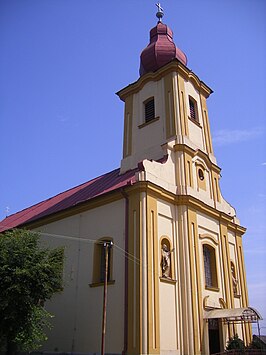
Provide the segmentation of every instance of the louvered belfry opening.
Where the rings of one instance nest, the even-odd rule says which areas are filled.
[[[190,118],[196,120],[198,119],[197,112],[197,108],[196,104],[197,105],[195,101],[190,97],[189,96],[189,100],[190,114]]]
[[[145,107],[145,122],[148,122],[155,118],[155,110],[154,97],[153,97],[151,98],[150,98],[144,103]]]

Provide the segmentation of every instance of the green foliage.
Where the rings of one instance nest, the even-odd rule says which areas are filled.
[[[44,328],[50,329],[51,325],[47,319],[52,318],[51,314],[41,306],[33,306],[31,315],[29,325],[28,327],[24,327],[17,335],[15,339],[15,342],[20,349],[25,351],[29,351],[33,349],[40,347],[41,343],[48,339],[44,332]]]
[[[53,294],[62,291],[62,279],[64,252],[63,248],[49,249],[40,247],[39,238],[38,234],[30,231],[20,230],[16,230],[8,231],[4,234],[0,234],[0,343],[7,347],[11,344],[15,345],[19,350],[32,350],[37,348],[46,338],[44,332],[44,328],[49,327],[49,323],[48,319],[52,316],[44,309],[44,302],[52,297]]]
[[[254,337],[253,335],[253,339],[249,347],[249,348],[254,349],[265,349],[266,347],[264,346],[262,341],[259,341],[261,340],[257,337]]]
[[[238,336],[238,334],[234,335],[234,337],[230,338],[229,337],[229,342],[228,340],[226,350],[241,349],[241,350],[245,349],[245,345],[243,341],[244,340],[241,340]]]

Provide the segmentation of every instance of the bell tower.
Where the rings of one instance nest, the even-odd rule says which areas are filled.
[[[201,151],[212,163],[216,163],[213,152],[206,100],[213,91],[193,73],[187,66],[187,57],[174,43],[172,30],[165,24],[161,23],[162,11],[158,10],[157,15],[159,19],[157,24],[150,32],[150,43],[142,52],[140,58],[140,76],[138,80],[118,92],[119,98],[125,102],[123,157],[121,164],[121,173],[134,168],[144,159],[157,160],[163,157],[165,153],[163,147],[167,144],[184,144],[192,149]]]
[[[200,78],[187,67],[187,58],[183,51],[176,46],[173,40],[173,31],[161,21],[163,13],[161,7],[156,14],[159,19],[157,24],[150,32],[150,43],[142,52],[140,58],[140,76],[138,80],[121,90],[117,93],[121,100],[125,102],[124,121],[123,158],[121,162],[121,173],[137,167],[139,163],[145,160],[157,161],[167,156],[175,166],[171,184],[177,186],[177,193],[195,195],[200,191],[203,199],[217,205],[221,204],[221,197],[219,187],[220,170],[216,164],[216,160],[213,151],[208,114],[207,104],[206,102],[212,91]],[[227,206],[227,212],[231,208]],[[169,180],[169,176],[164,178]]]

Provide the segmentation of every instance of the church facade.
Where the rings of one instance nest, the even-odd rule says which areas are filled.
[[[64,270],[64,291],[54,297],[46,306],[55,316],[52,329],[42,350],[53,352],[100,353],[102,325],[102,303],[105,272],[106,250],[108,254],[107,274],[108,288],[107,317],[105,351],[114,354],[210,354],[223,351],[229,338],[236,334],[248,345],[252,339],[250,322],[255,321],[260,317],[257,311],[249,307],[242,242],[245,228],[240,225],[235,210],[222,196],[219,185],[220,173],[213,150],[207,105],[207,100],[213,91],[199,77],[188,68],[186,55],[174,45],[172,30],[160,20],[150,32],[150,42],[141,55],[140,76],[137,81],[120,90],[117,94],[124,103],[124,131],[123,154],[120,168],[115,170],[8,217],[0,223],[0,231],[15,228],[27,228],[41,233],[43,242],[50,246],[64,246],[66,258]]]

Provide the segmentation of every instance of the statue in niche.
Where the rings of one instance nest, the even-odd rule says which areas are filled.
[[[171,254],[174,250],[174,248],[171,250],[170,251],[168,247],[165,243],[164,245],[163,243],[161,251],[162,256],[161,260],[162,276],[162,277],[166,278],[171,279]]]
[[[237,287],[238,281],[236,277],[234,264],[231,261],[231,273],[233,288],[233,292],[235,296],[237,293]]]

